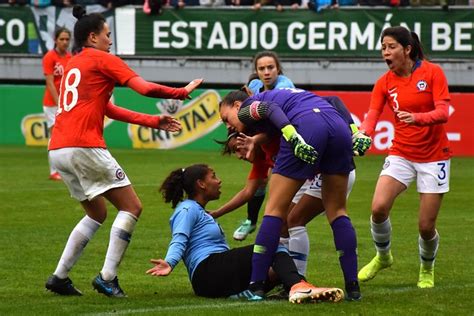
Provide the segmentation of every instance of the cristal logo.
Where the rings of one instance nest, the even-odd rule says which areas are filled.
[[[147,148],[164,149],[175,148],[189,143],[209,133],[218,127],[221,123],[218,109],[218,105],[220,101],[220,96],[216,90],[207,90],[186,104],[183,104],[177,112],[173,116],[177,118],[182,124],[182,131],[175,133],[171,133],[161,130],[130,124],[128,126],[128,132],[129,136],[132,141],[133,148]],[[159,105],[160,110],[168,114],[170,109],[166,105],[172,104],[168,102],[160,102]],[[174,109],[177,104],[175,104],[171,107]]]

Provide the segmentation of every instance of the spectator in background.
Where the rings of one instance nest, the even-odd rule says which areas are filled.
[[[48,130],[50,134],[55,121],[55,117],[57,110],[60,83],[66,66],[72,54],[68,51],[71,37],[71,32],[66,28],[59,28],[55,31],[54,38],[54,48],[45,54],[42,61],[44,74],[46,79],[46,87],[43,99],[43,110],[46,120]],[[58,172],[50,163],[50,174],[49,179],[59,181],[61,178]]]

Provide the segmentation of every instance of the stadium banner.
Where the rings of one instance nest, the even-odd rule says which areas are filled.
[[[357,57],[362,58],[379,57],[380,46],[379,37],[383,28],[396,25],[403,25],[418,33],[430,58],[473,58],[474,20],[474,8],[451,8],[448,12],[434,8],[341,8],[337,10],[323,10],[318,13],[308,10],[287,10],[281,13],[271,9],[256,11],[244,8],[187,8],[183,10],[165,9],[161,15],[151,16],[144,14],[141,8],[131,7],[121,7],[114,10],[107,10],[99,5],[91,5],[86,7],[88,12],[101,12],[105,15],[114,38],[111,52],[123,55],[150,56],[196,56],[249,57],[262,50],[276,50],[282,57],[303,58],[324,58]],[[63,8],[52,6],[41,8],[0,6],[0,53],[20,53],[41,54],[53,48],[53,35],[56,27],[63,26],[72,30],[75,20],[72,16],[72,8]]]
[[[221,123],[218,111],[218,103],[230,90],[199,89],[193,92],[191,100],[182,101],[146,98],[127,88],[118,87],[114,91],[114,103],[125,108],[149,114],[167,114],[175,116],[182,123],[183,129],[180,133],[168,133],[163,131],[106,119],[104,123],[104,133],[107,145],[112,148],[165,149],[179,148],[206,150],[219,150],[220,146],[214,140],[224,140],[227,136],[226,127]],[[0,85],[0,145],[11,144],[33,146],[47,146],[49,132],[46,126],[46,121],[42,111],[42,98],[44,91],[44,86],[10,85]],[[450,117],[446,126],[447,135],[451,142],[452,151],[455,156],[474,156],[474,134],[470,125],[474,120],[474,93],[451,93],[452,103],[450,110]],[[321,95],[338,95],[348,107],[357,125],[362,121],[367,112],[371,92],[321,91],[312,91]],[[394,136],[394,116],[390,110],[385,109],[377,125],[370,153],[379,154],[385,154]]]
[[[437,9],[398,8],[386,9],[352,9],[324,10],[319,13],[308,10],[289,10],[278,12],[274,10],[216,9],[187,9],[183,10],[164,10],[163,14],[156,16],[147,16],[138,8],[133,19],[125,8],[123,20],[121,9],[116,10],[117,23],[129,23],[134,32],[128,34],[127,43],[135,43],[134,49],[129,45],[122,51],[118,42],[118,54],[174,56],[252,56],[257,52],[263,50],[276,50],[281,57],[303,58],[379,57],[381,46],[379,38],[382,30],[388,26],[403,25],[419,34],[424,47],[430,58],[473,58],[474,20],[474,9],[450,9],[449,12]]]

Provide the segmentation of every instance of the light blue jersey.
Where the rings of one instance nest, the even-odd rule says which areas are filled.
[[[213,217],[206,212],[203,207],[193,200],[188,199],[178,204],[173,214],[170,219],[170,224],[172,236],[165,259],[173,269],[182,258],[188,271],[188,275],[191,280],[194,272],[199,263],[214,253],[220,253],[230,249],[225,239],[224,233]]]
[[[291,80],[287,77],[283,75],[278,75],[278,76],[275,82],[273,89],[292,88],[295,88],[295,86]],[[264,87],[263,82],[259,79],[255,79],[250,82],[248,86],[254,95],[257,95],[262,92]]]

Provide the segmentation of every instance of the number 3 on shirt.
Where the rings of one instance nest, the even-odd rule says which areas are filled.
[[[77,86],[79,85],[81,78],[81,71],[77,68],[73,68],[67,73],[66,77],[63,82],[65,86],[63,93],[59,97],[60,100],[58,109],[57,114],[61,114],[64,109],[67,113],[73,108],[74,108],[77,103],[78,99],[78,93]],[[71,94],[71,101],[72,102],[68,103],[69,94]],[[73,81],[74,82],[70,83],[72,77],[74,77]]]
[[[397,99],[398,95],[398,94],[396,91],[395,93],[391,93],[390,96],[392,97],[394,105],[393,108],[394,111],[398,111],[399,109],[399,104]]]

